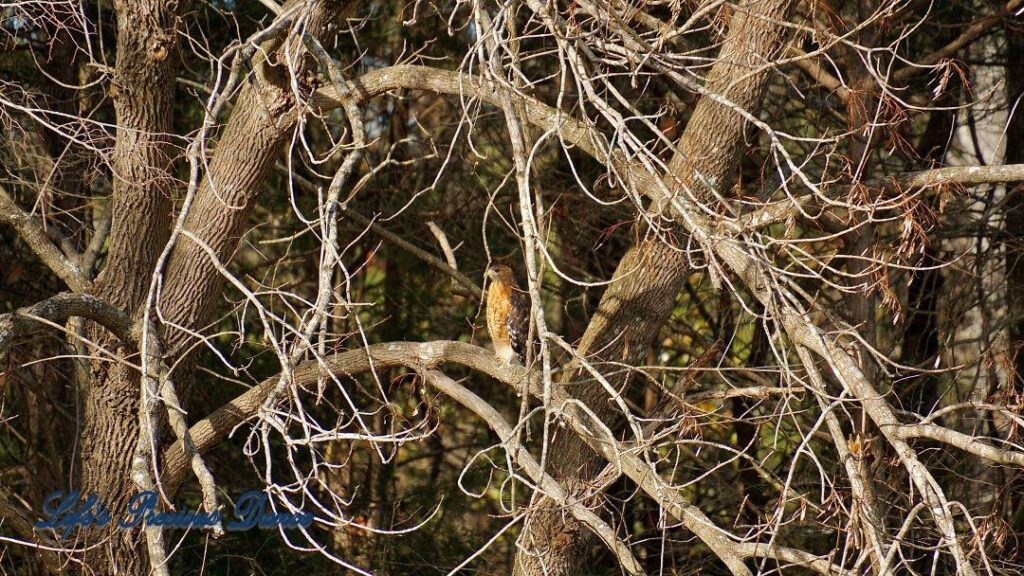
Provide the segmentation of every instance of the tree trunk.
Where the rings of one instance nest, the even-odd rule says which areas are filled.
[[[308,79],[316,74],[316,62],[306,54],[297,70],[288,71],[281,57],[274,66],[264,61],[254,63],[257,72],[242,90],[183,227],[212,248],[221,263],[228,263],[237,249],[251,210],[298,119],[299,110],[290,82],[294,75],[307,97],[315,87]],[[164,285],[159,306],[165,317],[172,324],[197,328],[209,322],[214,307],[221,299],[224,280],[205,250],[192,240],[181,236],[166,267]],[[311,6],[305,31],[314,37],[322,39],[338,15],[339,7],[335,2],[319,1]],[[192,338],[189,333],[172,329],[165,335],[167,351],[176,352]],[[280,41],[268,40],[262,48],[266,50],[279,46]],[[180,368],[187,373],[192,363],[185,363]]]
[[[118,55],[115,81],[118,128],[114,159],[115,181],[112,204],[113,220],[107,262],[97,281],[97,295],[139,317],[157,260],[169,237],[174,180],[168,136],[171,132],[176,57],[173,2],[118,3]],[[256,62],[262,73],[244,87],[189,214],[185,227],[214,249],[222,261],[227,262],[236,249],[252,205],[297,120],[298,110],[284,65],[269,66]],[[131,477],[131,462],[139,436],[138,421],[140,375],[120,364],[97,363],[85,401],[82,452],[82,489],[97,494],[110,511],[124,510],[136,489]],[[195,329],[207,324],[224,281],[204,252],[192,240],[180,239],[164,274],[164,291],[160,306],[165,319]],[[88,545],[108,536],[110,540],[87,555],[86,565],[107,567],[100,572],[124,574],[145,574],[147,562],[140,531],[116,529],[88,534]],[[325,34],[338,11],[333,3],[319,2],[312,6],[305,30],[315,36]],[[164,348],[174,355],[189,337],[181,331],[168,331]],[[315,70],[315,64],[308,57],[297,72],[301,80]],[[188,382],[191,364],[178,364],[179,381]],[[96,331],[96,337],[113,348],[113,341]],[[276,47],[269,40],[264,49]]]
[[[1024,184],[1018,184],[1008,198],[1005,218],[1006,236],[1007,296],[1010,334],[1015,362],[1015,377],[1008,389],[1016,393],[1024,392],[1021,378],[1024,374],[1024,357],[1019,348],[1024,341]],[[1016,112],[1009,118],[1006,130],[1006,163],[1024,163],[1024,115],[1020,106],[1024,99],[1024,58],[1009,58],[1006,64],[1007,95],[1010,106],[1016,106]],[[1007,54],[1024,54],[1024,35],[1007,31]],[[1024,18],[1018,18],[1012,23],[1019,27],[1024,24]]]
[[[657,239],[641,241],[626,253],[615,272],[614,278],[626,278],[609,284],[578,348],[579,354],[587,358],[620,392],[628,385],[629,377],[622,374],[621,364],[603,367],[601,361],[635,365],[644,357],[654,338],[670,315],[677,295],[690,270],[687,254]],[[516,556],[516,574],[576,574],[583,558],[593,542],[593,535],[568,513],[545,501],[527,521],[523,537],[523,549]],[[572,490],[582,490],[586,480],[595,475],[602,461],[572,430],[556,431],[549,454],[558,454],[549,460],[550,472]],[[572,396],[582,401],[614,430],[621,424],[621,419],[603,386],[591,379],[581,366],[564,372],[559,382]]]
[[[645,240],[629,250],[620,263],[578,348],[585,357],[636,365],[643,357],[670,314],[677,294],[691,271],[687,255],[657,239]],[[774,23],[785,20],[793,4],[792,0],[750,0],[743,2],[732,17],[727,38],[708,79],[707,88],[756,115],[771,71],[763,67],[782,47],[786,30]],[[666,182],[676,192],[706,199],[712,191],[727,192],[739,165],[747,122],[732,109],[709,98],[701,98],[678,144],[679,153],[671,160]],[[517,553],[515,574],[526,576],[578,574],[592,536],[568,515],[549,502],[543,502],[525,524],[522,549]],[[549,461],[550,472],[573,490],[581,490],[601,460],[575,434],[556,435],[549,453],[559,455]],[[589,379],[581,383],[561,382],[570,394],[582,401],[615,431],[622,421],[600,383]],[[621,376],[608,380],[621,391],[628,383],[628,378]],[[567,370],[570,379],[580,371]]]
[[[106,263],[96,282],[96,296],[137,315],[147,290],[154,265],[168,235],[172,204],[172,150],[169,139],[172,128],[175,74],[177,61],[176,3],[148,0],[138,2],[116,1],[118,31],[116,68],[113,84],[117,129],[113,160],[113,194],[110,204],[113,217]],[[124,510],[135,489],[130,473],[131,461],[139,437],[138,422],[139,374],[121,363],[93,362],[91,383],[85,384],[81,452],[81,487],[85,493],[95,493],[110,511]],[[140,574],[146,572],[146,556],[141,544],[141,530],[117,530],[115,521],[107,530],[90,530],[84,534],[87,546],[104,542],[86,554],[86,565],[105,573]],[[115,340],[98,327],[92,335],[109,350],[118,349]],[[131,352],[120,349],[122,357]]]

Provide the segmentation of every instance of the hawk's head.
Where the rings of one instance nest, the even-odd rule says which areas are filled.
[[[515,277],[511,268],[504,265],[493,265],[487,269],[486,276],[489,282],[498,281],[509,286],[515,286]]]

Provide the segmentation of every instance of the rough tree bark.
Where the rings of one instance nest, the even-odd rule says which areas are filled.
[[[686,254],[656,239],[642,241],[629,249],[620,262],[577,351],[602,372],[617,389],[623,390],[630,380],[619,365],[613,377],[602,368],[601,361],[633,365],[641,360],[657,334],[670,315],[677,295],[690,270]],[[542,502],[538,511],[527,521],[524,538],[525,551],[519,551],[516,561],[516,574],[574,574],[592,542],[593,535],[568,513],[549,502]],[[585,482],[597,473],[603,461],[573,431],[565,430],[554,437],[550,453],[559,455],[549,460],[550,473],[572,490],[581,490]],[[559,383],[572,396],[584,402],[606,423],[622,423],[602,384],[586,378],[590,375],[581,368],[564,371]]]
[[[176,22],[178,3],[147,0],[137,2],[117,1],[117,54],[113,85],[117,129],[113,160],[113,195],[109,204],[113,217],[106,263],[95,284],[96,296],[137,316],[147,290],[154,263],[168,237],[173,190],[171,134],[173,114],[174,78],[178,60]],[[135,489],[129,470],[138,437],[139,374],[122,363],[94,362],[90,382],[83,384],[84,401],[81,449],[81,490],[97,494],[110,510],[124,510]],[[84,532],[85,545],[109,539],[86,554],[86,565],[111,573],[138,574],[145,572],[145,554],[140,546],[140,531],[108,529]],[[92,330],[96,340],[127,356],[133,352],[118,348],[115,340],[97,327]]]
[[[187,217],[184,228],[214,250],[221,262],[227,263],[237,248],[252,208],[298,119],[299,107],[290,82],[294,75],[305,98],[315,89],[316,61],[301,48],[301,39],[289,37],[291,55],[299,54],[299,63],[295,70],[289,71],[283,55],[285,48],[280,40],[268,40],[262,49],[277,48],[277,61],[273,64],[262,62],[254,63],[255,72],[253,82],[246,82]],[[186,237],[180,237],[165,270],[165,280],[159,306],[165,318],[172,324],[197,328],[207,323],[220,295],[224,280],[203,248]],[[321,39],[332,28],[340,8],[335,2],[319,1],[311,5],[305,17],[305,33]],[[166,348],[173,352],[192,337],[185,332],[171,329],[166,336]],[[289,2],[286,10],[298,2]]]
[[[96,283],[96,294],[139,318],[158,259],[169,237],[173,203],[172,151],[170,147],[176,64],[176,10],[182,7],[174,2],[117,3],[118,23],[117,63],[114,81],[118,129],[114,155],[113,225],[106,264]],[[283,57],[274,66],[256,60],[257,76],[243,88],[186,221],[186,228],[215,250],[223,262],[229,260],[237,245],[252,204],[298,117],[298,108]],[[123,510],[136,489],[131,476],[131,462],[139,436],[138,417],[140,374],[119,364],[97,363],[86,391],[81,459],[82,489],[97,494],[110,510]],[[160,304],[163,317],[178,325],[199,328],[208,321],[223,279],[198,245],[187,240],[178,242],[164,274],[164,293]],[[110,540],[87,555],[85,564],[106,573],[143,574],[147,568],[139,530],[115,530],[87,533],[88,545],[108,536]],[[334,3],[318,2],[296,17],[305,18],[305,32],[318,36],[327,33],[338,12]],[[299,85],[312,92],[315,63],[306,58],[298,68]],[[168,331],[166,349],[173,353],[188,337],[180,331]],[[283,49],[280,41],[270,40],[262,47],[269,52]],[[290,38],[292,54],[301,53],[299,38]],[[96,329],[96,338],[113,346],[114,341]],[[179,365],[183,382],[188,382],[189,365]]]
[[[117,316],[115,333],[131,347],[130,331],[154,274],[163,272],[162,319],[198,331],[215,319],[223,282],[207,247],[224,263],[230,260],[273,162],[281,153],[302,109],[298,101],[317,88],[310,79],[313,61],[290,67],[281,66],[282,42],[301,60],[301,42],[294,36],[264,41],[208,166],[175,252],[162,271],[156,257],[166,241],[173,213],[172,106],[178,4],[128,3],[117,0],[118,51],[114,93],[118,130],[114,159],[115,189],[109,205],[116,215],[110,253],[95,292],[126,310]],[[697,240],[707,243],[790,337],[812,382],[821,364],[808,354],[813,350],[880,430],[914,482],[911,504],[919,495],[956,559],[958,573],[974,574],[959,543],[968,530],[958,531],[941,489],[911,445],[912,440],[942,442],[1000,464],[1022,465],[1020,453],[1003,454],[978,439],[929,424],[905,424],[902,417],[851,357],[841,340],[811,324],[820,307],[805,315],[786,291],[775,301],[758,257],[739,247],[740,240],[717,236],[716,223],[690,217],[685,224]],[[711,192],[727,196],[750,128],[733,107],[757,114],[775,51],[779,49],[791,0],[737,0],[721,10],[740,10],[725,21],[730,34],[704,86],[719,97],[701,100],[683,136],[665,183],[677,193],[709,201]],[[578,350],[622,390],[630,385],[628,366],[639,363],[674,306],[676,295],[691,270],[686,254],[673,246],[688,245],[682,229],[638,242],[622,259]],[[138,437],[138,374],[112,363],[96,363],[91,379],[84,379],[84,451],[75,468],[85,481],[71,484],[98,493],[110,507],[121,507],[134,491],[131,460]],[[542,501],[525,534],[539,555],[522,554],[516,569],[521,574],[577,573],[592,536],[563,509]],[[477,359],[466,367],[498,378],[487,351],[464,344],[430,342],[421,344],[396,343],[344,352],[331,358],[333,372],[351,369],[360,353],[367,356],[359,371],[391,365],[425,372],[460,354]],[[584,493],[596,469],[592,448],[604,455],[606,470],[631,458],[629,438],[618,444],[588,434],[588,446],[559,426],[548,463],[564,485]],[[552,397],[577,435],[589,430],[579,408],[564,403],[568,394],[583,400],[614,429],[622,430],[621,417],[606,393],[581,366],[570,364]],[[88,540],[100,544],[87,560],[91,572],[140,574],[146,569],[136,533],[87,533]],[[276,379],[260,384],[261,396],[248,392],[209,418],[208,435],[194,435],[203,451],[240,421],[258,410]],[[645,466],[622,467],[661,510],[681,518],[685,498]],[[766,545],[716,530],[711,538],[692,523],[686,525],[713,551],[715,537],[728,542],[733,562],[718,553],[734,574],[745,574],[744,558],[773,556],[755,550]],[[329,32],[332,9],[325,0],[295,0],[286,8],[301,6],[292,30]],[[462,76],[449,70],[397,66],[368,73],[365,84],[393,82],[386,74],[431,75],[414,89],[429,89]],[[567,115],[544,112],[544,105],[522,99],[523,117],[553,119],[548,127],[580,134],[582,123]],[[97,323],[91,335],[108,349],[118,348],[98,325],[112,326],[86,307],[53,315],[38,307],[32,313],[62,323],[70,314]],[[169,448],[164,479],[183,476],[188,467],[180,445]],[[631,176],[661,210],[667,202],[643,168]],[[0,510],[17,532],[32,533],[31,525],[0,496]],[[16,326],[28,316],[0,316],[0,354],[14,338],[4,323]],[[323,367],[314,362],[296,368],[293,381],[313,382]],[[180,353],[189,336],[166,324],[171,350]],[[810,553],[791,550],[775,559],[809,565]],[[468,77],[446,93],[461,95],[481,87]],[[676,215],[691,216],[692,201],[675,202]],[[369,363],[373,350],[391,355],[390,364]],[[629,161],[598,152],[594,157],[610,165]],[[1021,289],[1020,268],[1010,280],[1014,295]],[[593,153],[598,137],[574,144]],[[29,244],[51,240],[19,230]],[[174,364],[187,383],[191,363]],[[68,285],[81,293],[92,289],[86,280]],[[986,167],[959,181],[992,176]],[[856,500],[859,473],[848,472]],[[495,106],[497,90],[479,98]],[[123,349],[122,358],[134,364],[133,349]],[[831,562],[820,558],[822,573],[831,573]],[[1020,221],[1007,228],[1020,239]],[[997,477],[976,479],[998,488]],[[814,385],[826,397],[820,375]],[[47,243],[55,259],[64,257]],[[848,461],[841,449],[838,461]]]
[[[636,365],[642,358],[670,313],[677,294],[690,271],[687,255],[659,241],[644,241],[630,249],[619,265],[579,346],[580,353],[591,358]],[[771,70],[764,66],[782,47],[786,30],[775,23],[785,20],[793,4],[791,0],[749,0],[740,4],[731,20],[728,35],[705,86],[742,109],[757,114]],[[666,184],[677,193],[706,197],[713,191],[726,192],[739,165],[747,122],[730,107],[707,97],[700,100],[677,145],[678,152],[670,162]],[[545,501],[528,521],[524,540],[527,550],[517,554],[515,574],[526,576],[578,574],[582,567],[580,561],[589,548],[592,535],[551,503]],[[581,490],[601,461],[578,436],[563,433],[554,439],[550,469],[553,476],[571,489]],[[600,383],[593,381],[565,386],[572,396],[584,401],[600,418],[616,429],[617,413]],[[621,389],[629,380],[623,376],[609,381]]]

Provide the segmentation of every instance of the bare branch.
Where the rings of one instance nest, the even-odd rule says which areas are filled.
[[[0,187],[0,219],[13,227],[19,235],[46,266],[68,285],[71,290],[77,293],[87,293],[91,288],[91,283],[84,275],[79,267],[72,258],[68,258],[50,239],[36,219],[24,212],[14,201],[2,187]]]
[[[953,446],[990,461],[1001,464],[1017,466],[1024,468],[1024,448],[1020,447],[1015,451],[1000,449],[985,443],[972,436],[934,424],[907,424],[899,426],[898,431],[899,436],[904,439],[923,438],[934,440]]]
[[[135,342],[130,318],[121,310],[88,294],[78,294],[62,293],[38,303],[7,314],[0,315],[0,352],[6,351],[17,339],[27,337],[49,329],[51,324],[60,324],[73,317],[79,317],[91,320],[105,327],[124,343],[130,345]]]
[[[1024,0],[1009,0],[1006,4],[999,8],[996,13],[988,15],[979,19],[964,30],[955,40],[920,59],[913,65],[907,66],[895,72],[893,79],[899,81],[904,80],[918,73],[929,70],[931,66],[938,63],[944,59],[952,57],[969,44],[977,39],[1003,21],[1017,10],[1024,5]]]
[[[540,487],[544,494],[570,510],[573,515],[595,532],[617,558],[621,567],[629,574],[644,574],[643,569],[625,544],[619,539],[614,530],[548,474],[544,472],[540,465],[524,447],[514,444],[515,434],[514,429],[491,405],[469,390],[437,370],[427,370],[422,373],[432,385],[482,418],[505,444],[505,448],[527,473]]]

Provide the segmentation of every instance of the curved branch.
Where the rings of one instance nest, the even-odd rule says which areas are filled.
[[[384,369],[404,366],[417,370],[431,369],[448,362],[459,364],[484,373],[504,382],[520,382],[529,374],[523,367],[499,365],[491,352],[469,344],[450,341],[439,341],[426,343],[406,342],[385,343],[339,353],[325,358],[322,362],[305,361],[294,368],[292,385],[300,387],[316,382],[321,373],[327,372],[340,376],[356,375],[376,369]],[[190,428],[190,435],[197,451],[202,454],[223,441],[235,426],[254,416],[281,379],[276,375],[266,379],[218,409]],[[173,496],[180,483],[187,464],[181,442],[176,442],[165,450],[163,456],[163,478],[169,495]],[[534,383],[531,388],[538,388]]]
[[[29,545],[35,544],[41,560],[50,572],[56,574],[62,573],[61,558],[59,554],[53,551],[66,548],[62,543],[51,538],[42,531],[37,531],[34,527],[28,511],[10,501],[6,494],[0,491],[0,524],[5,530],[23,540]]]
[[[893,76],[894,80],[904,80],[918,73],[926,71],[944,59],[951,57],[963,48],[986,33],[992,28],[1010,16],[1024,4],[1024,0],[1010,0],[995,13],[981,18],[966,28],[958,37],[948,44],[926,56],[918,62],[897,70]]]
[[[0,353],[4,352],[18,339],[40,333],[73,317],[85,318],[104,326],[125,345],[137,347],[138,341],[131,318],[123,311],[106,302],[87,294],[62,293],[48,299],[8,314],[0,315]],[[163,362],[158,337],[153,327],[149,326],[147,354],[151,357],[154,367],[152,373],[146,375],[146,383],[151,385],[149,413],[151,422],[159,422],[155,415],[161,403],[166,403],[169,421],[179,440],[175,446],[183,447],[183,455],[196,474],[203,489],[205,507],[210,511],[217,509],[213,479],[201,457],[193,447],[173,383],[169,378],[170,368]]]
[[[911,188],[920,188],[936,186],[966,186],[1024,181],[1024,164],[1010,164],[990,166],[965,166],[945,167],[920,171],[909,172],[873,179],[862,183],[866,189],[877,190],[882,193],[902,192]],[[795,200],[782,200],[769,203],[742,217],[742,228],[747,229],[754,229],[781,222],[799,215],[802,209],[807,209],[816,198],[813,194],[807,194]],[[849,187],[842,186],[827,195],[837,198],[849,193]]]
[[[802,550],[784,547],[773,544],[749,543],[741,543],[737,545],[737,550],[746,558],[767,558],[807,568],[823,575],[831,575],[852,576],[852,572],[842,569],[827,558],[823,558]]]
[[[0,316],[0,353],[4,352],[17,339],[43,332],[53,324],[60,324],[72,317],[79,317],[94,321],[108,329],[125,344],[134,345],[136,340],[132,333],[132,322],[126,313],[110,304],[88,294],[61,293],[38,303]]]
[[[930,439],[950,445],[995,463],[1024,467],[1024,453],[999,449],[984,442],[973,436],[934,424],[921,424],[899,426],[898,435],[905,440],[916,438]]]
[[[628,547],[617,536],[614,530],[596,514],[590,510],[553,477],[545,472],[541,466],[526,449],[516,444],[514,429],[495,408],[480,397],[437,370],[428,370],[421,373],[433,386],[482,418],[504,443],[505,447],[517,462],[539,486],[544,494],[566,508],[581,522],[588,527],[606,544],[616,557],[624,570],[631,574],[644,574],[643,570]]]
[[[496,107],[502,106],[500,94],[509,89],[460,72],[415,65],[397,65],[370,72],[354,81],[349,93],[363,102],[395,89],[417,89],[478,99]],[[663,195],[657,179],[631,163],[615,151],[608,152],[607,141],[599,130],[535,99],[512,93],[513,102],[524,109],[530,122],[543,129],[556,129],[565,142],[579,148],[599,162],[614,168],[623,178],[635,184],[642,193],[655,198]],[[1024,164],[993,166],[947,167],[905,173],[874,179],[863,184],[866,188],[894,191],[917,187],[945,185],[972,185],[1024,181]],[[806,195],[799,206],[788,200],[771,203],[743,217],[741,229],[757,228],[783,221],[798,214],[801,207],[815,199],[814,195]],[[334,88],[323,88],[314,95],[314,104],[326,110],[341,106]]]
[[[785,548],[737,543],[732,535],[718,527],[698,508],[687,501],[680,491],[665,483],[653,468],[621,443],[601,432],[603,426],[593,420],[585,409],[558,387],[552,390],[552,405],[555,412],[598,453],[615,464],[673,517],[680,521],[722,559],[734,563],[750,557],[782,558],[779,554],[792,558],[823,574],[837,573],[832,564],[802,552]],[[299,388],[316,384],[319,375],[326,371],[338,376],[349,376],[376,370],[403,366],[419,372],[431,371],[446,363],[459,364],[492,377],[512,387],[519,393],[528,393],[536,398],[543,398],[544,393],[541,374],[516,365],[505,365],[496,360],[492,352],[470,344],[452,341],[437,341],[424,343],[406,342],[383,343],[332,355],[321,362],[307,361],[295,367],[291,384]],[[193,426],[189,432],[199,454],[204,453],[225,439],[234,427],[257,414],[264,401],[277,385],[280,379],[275,376],[263,381]],[[168,497],[173,497],[183,478],[188,462],[180,441],[165,450],[163,456],[163,481]]]
[[[502,106],[502,93],[508,92],[515,106],[523,106],[531,124],[544,128],[558,128],[560,136],[568,143],[578,147],[602,163],[609,162],[608,155],[605,151],[606,140],[600,132],[565,113],[535,100],[512,92],[506,87],[460,72],[416,65],[396,65],[369,72],[351,82],[348,97],[356,98],[361,103],[390,91],[398,89],[424,90],[478,99],[497,108]],[[342,103],[335,88],[329,86],[320,89],[314,94],[311,104],[325,112],[340,107]]]
[[[949,505],[944,494],[938,490],[931,474],[918,459],[916,452],[897,432],[899,424],[892,409],[866,378],[851,355],[840,346],[833,335],[825,335],[811,319],[811,311],[799,310],[791,303],[797,301],[784,288],[779,295],[773,293],[769,270],[757,258],[747,252],[736,238],[716,234],[718,228],[684,198],[672,194],[654,177],[613,151],[609,153],[603,137],[599,131],[533,99],[513,94],[512,99],[524,110],[531,124],[557,130],[562,140],[575,145],[602,163],[614,168],[626,182],[634,185],[658,205],[668,208],[700,245],[704,246],[733,271],[755,298],[774,314],[794,343],[804,346],[826,361],[839,381],[864,407],[868,415],[881,429],[898,454],[930,510],[960,570],[969,575],[976,574],[958,540]],[[477,98],[497,107],[501,106],[500,92],[507,89],[460,73],[419,66],[395,66],[368,73],[354,83],[350,93],[363,100],[396,88],[422,89]],[[331,108],[339,105],[331,88],[315,94],[320,106]],[[687,525],[692,530],[703,525],[697,509]],[[724,539],[714,526],[709,525],[712,531],[704,533],[719,540]],[[691,511],[684,507],[674,510],[666,506],[667,510],[674,515]],[[660,503],[663,495],[656,490],[652,493]]]
[[[91,283],[85,276],[77,264],[69,258],[52,242],[36,219],[24,211],[17,205],[4,188],[0,186],[0,220],[12,226],[29,247],[49,269],[65,282],[70,289],[77,293],[88,292],[91,288]]]

